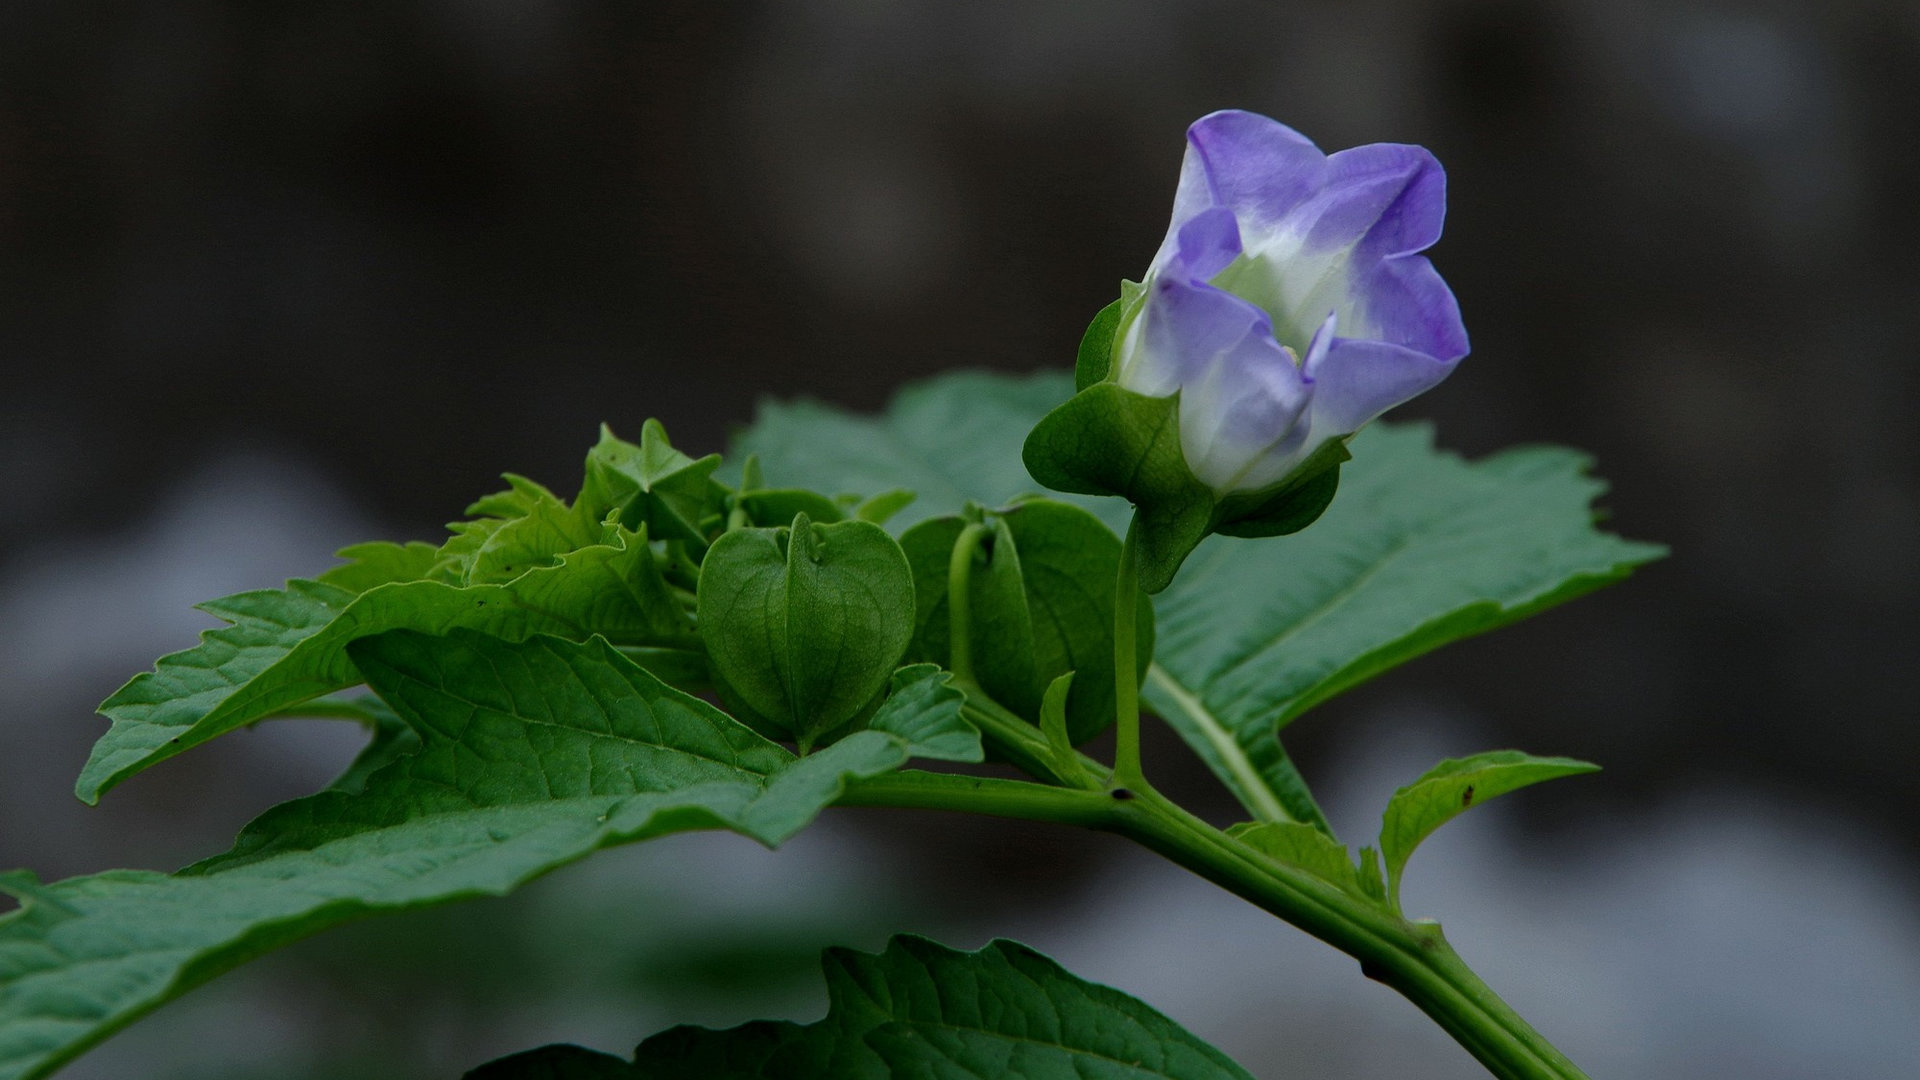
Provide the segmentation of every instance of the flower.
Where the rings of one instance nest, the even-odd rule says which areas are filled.
[[[1441,382],[1469,348],[1455,298],[1422,252],[1439,238],[1444,214],[1445,173],[1427,149],[1411,145],[1371,144],[1327,155],[1292,128],[1253,113],[1231,110],[1207,115],[1191,125],[1171,225],[1136,301],[1127,305],[1116,341],[1112,377],[1122,388],[1155,398],[1177,393],[1180,446],[1190,471],[1219,496],[1278,486],[1328,440],[1348,436],[1371,419]]]

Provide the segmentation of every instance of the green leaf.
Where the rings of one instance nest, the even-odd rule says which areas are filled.
[[[874,495],[896,489],[917,491],[919,498],[888,521],[896,534],[928,518],[958,512],[969,499],[994,507],[1039,489],[1020,462],[1020,443],[1038,418],[1072,392],[1069,378],[1055,371],[1021,379],[979,372],[960,372],[903,388],[882,415],[863,416],[813,401],[761,401],[755,423],[736,435],[728,456],[735,461],[757,453],[770,480],[783,486]],[[1124,527],[1124,507],[1105,499],[1114,515],[1106,523]]]
[[[1368,891],[1362,887],[1355,864],[1344,846],[1313,825],[1290,822],[1259,822],[1236,825],[1228,830],[1228,834],[1267,856],[1307,871],[1332,884],[1360,896],[1369,896]]]
[[[789,529],[738,529],[722,535],[708,552],[700,572],[697,618],[714,670],[735,697],[780,732],[792,736],[805,751],[819,737],[848,723],[877,699],[907,647],[913,628],[912,578],[899,545],[880,527],[857,520],[817,526],[801,513]]]
[[[1592,501],[1605,490],[1580,453],[1553,447],[1522,447],[1470,463],[1434,448],[1426,426],[1375,424],[1350,440],[1351,462],[1341,468],[1340,494],[1313,527],[1280,540],[1208,539],[1156,605],[1158,643],[1143,694],[1259,819],[1323,821],[1274,732],[1314,705],[1438,646],[1522,619],[1625,577],[1634,567],[1660,557],[1665,549],[1596,530]],[[814,404],[763,404],[757,421],[736,443],[780,464],[783,482],[830,489],[916,488],[923,498],[897,525],[956,510],[968,500],[1000,506],[1033,487],[1013,446],[1074,388],[1063,372],[1016,378],[963,372],[907,387],[881,417],[859,417]],[[1128,508],[1118,499],[1069,497],[1120,531]]]
[[[801,760],[706,703],[667,687],[599,640],[577,644],[543,636],[514,644],[463,630],[442,638],[402,631],[356,641],[350,651],[371,685],[418,734],[419,749],[393,758],[358,781],[274,808],[245,828],[232,851],[175,875],[121,870],[42,885],[23,872],[0,876],[0,889],[21,899],[23,908],[0,917],[0,1080],[35,1080],[144,1013],[256,955],[349,919],[505,892],[602,847],[690,829],[728,828],[772,846],[791,836],[841,793],[848,779],[890,772],[908,757],[903,739],[865,731]]]
[[[854,516],[861,520],[883,525],[917,499],[917,493],[903,489],[894,489],[870,496],[858,502],[854,510]]]
[[[439,549],[430,544],[416,541],[402,545],[381,541],[352,545],[336,552],[338,557],[350,560],[346,565],[334,567],[317,576],[319,582],[358,594],[387,583],[420,580],[429,577],[440,556]]]
[[[517,476],[508,475],[524,512],[487,530],[467,561],[462,584],[505,583],[530,570],[553,566],[569,553],[604,542],[606,536],[600,518],[583,504],[579,508],[571,507],[541,486]]]
[[[1408,787],[1398,788],[1385,810],[1379,846],[1385,863],[1387,892],[1394,909],[1398,910],[1402,872],[1415,847],[1436,829],[1470,807],[1515,790],[1553,778],[1597,771],[1598,765],[1563,757],[1536,757],[1514,750],[1500,750],[1440,762]]]
[[[948,684],[952,675],[933,664],[915,664],[900,668],[892,675],[889,695],[869,720],[868,728],[900,737],[913,757],[964,762],[981,762],[984,758],[980,732],[960,716],[966,694]]]
[[[1000,939],[971,954],[952,950],[925,939],[903,934],[878,956],[832,948],[824,958],[830,1005],[826,1017],[813,1025],[761,1021],[724,1031],[679,1026],[642,1042],[630,1072],[476,1072],[487,1080],[585,1080],[598,1076],[653,1080],[689,1077],[711,1080],[884,1080],[890,1077],[935,1077],[950,1080],[1250,1080],[1249,1075],[1224,1055],[1129,995],[1076,978],[1050,959],[1022,945]],[[605,1063],[552,1048],[529,1063],[603,1067]]]
[[[76,785],[76,795],[90,804],[120,781],[156,763],[291,705],[363,681],[344,649],[353,639],[402,627],[438,632],[461,626],[513,640],[544,632],[579,639],[601,633],[618,643],[645,644],[684,639],[692,630],[686,613],[662,583],[643,534],[619,532],[614,543],[583,548],[564,557],[557,565],[524,572],[508,582],[462,588],[437,581],[394,582],[359,594],[321,581],[293,580],[283,589],[241,593],[200,606],[232,624],[203,634],[200,646],[161,658],[154,671],[137,676],[100,706],[113,725],[95,745]]]

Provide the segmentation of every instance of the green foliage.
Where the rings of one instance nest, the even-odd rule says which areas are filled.
[[[1565,757],[1536,757],[1514,750],[1500,750],[1440,762],[1412,784],[1397,790],[1385,810],[1379,848],[1384,857],[1388,896],[1396,910],[1399,906],[1400,884],[1405,864],[1418,844],[1435,830],[1470,807],[1515,790],[1553,778],[1597,771],[1599,766]]]
[[[1523,447],[1470,463],[1435,448],[1425,426],[1376,423],[1353,438],[1338,497],[1313,527],[1281,540],[1208,539],[1156,603],[1155,662],[1142,691],[1146,702],[1171,724],[1259,819],[1325,822],[1274,733],[1313,705],[1441,645],[1522,619],[1619,579],[1665,552],[1656,545],[1625,540],[1595,528],[1592,501],[1605,490],[1577,452],[1551,447]],[[1074,388],[1064,375],[1045,373],[1024,378],[958,374],[909,387],[880,418],[857,417],[813,404],[767,404],[738,445],[776,462],[785,483],[875,490],[909,485],[922,491],[924,503],[1002,505],[1034,486],[1013,446]],[[1076,499],[1117,530],[1125,524],[1126,506],[1118,499]]]
[[[285,589],[241,593],[200,606],[232,625],[207,632],[198,647],[161,658],[155,671],[137,676],[100,707],[114,724],[96,744],[76,786],[79,797],[90,803],[127,776],[243,725],[362,681],[345,647],[356,638],[400,628],[439,632],[462,626],[514,641],[542,633],[582,639],[597,633],[623,645],[678,641],[690,633],[691,623],[661,579],[644,535],[617,529],[613,542],[580,548],[551,566],[524,571],[507,583],[460,587],[432,580],[395,581],[359,594],[320,581],[292,580]]]
[[[953,1080],[1250,1080],[1247,1073],[1217,1051],[1133,997],[1077,978],[1034,950],[1002,939],[972,953],[951,950],[923,938],[900,935],[878,956],[833,948],[823,958],[830,1001],[827,1017],[812,1025],[760,1021],[722,1032],[681,1026],[642,1042],[632,1064],[572,1047],[551,1047],[502,1060],[468,1074],[468,1080],[653,1080],[692,1077],[708,1080],[886,1080],[890,1077],[936,1076]]]
[[[864,731],[801,759],[702,701],[668,687],[603,642],[574,643],[543,636],[515,643],[464,630],[442,638],[400,631],[359,640],[349,648],[354,662],[411,733],[410,739],[388,726],[333,789],[271,809],[245,829],[231,851],[175,875],[119,870],[42,885],[22,871],[0,877],[0,888],[24,904],[0,921],[0,1080],[39,1078],[143,1013],[255,955],[351,918],[504,892],[601,847],[689,829],[727,828],[772,846],[801,829],[853,779],[892,771],[909,759],[911,740],[951,743],[958,705],[930,672],[909,672],[889,727],[915,736]]]
[[[664,427],[652,418],[644,423],[639,446],[620,440],[603,424],[600,442],[589,452],[585,481],[577,502],[596,520],[617,509],[623,524],[636,529],[646,523],[655,537],[703,543],[712,520],[717,519],[722,491],[710,478],[722,460],[716,453],[696,460],[670,446]]]
[[[901,547],[882,528],[861,520],[815,525],[801,512],[787,529],[744,528],[728,532],[713,544],[700,570],[697,617],[712,665],[731,696],[780,733],[794,737],[805,751],[820,737],[849,723],[877,699],[908,645],[913,625],[913,583]]]
[[[1044,689],[1062,674],[1078,673],[1066,705],[1066,727],[1073,744],[1085,743],[1112,724],[1115,716],[1113,652],[1114,588],[1122,543],[1097,517],[1079,507],[1049,499],[1028,497],[1000,510],[978,512],[991,531],[976,551],[969,585],[975,679],[997,701],[1028,720],[1038,720]],[[968,521],[957,515],[926,520],[906,531],[900,539],[914,574],[917,624],[909,657],[948,664],[951,644],[948,578],[950,555]],[[1143,596],[1136,609],[1136,652],[1141,673],[1151,661],[1154,638],[1153,608]]]

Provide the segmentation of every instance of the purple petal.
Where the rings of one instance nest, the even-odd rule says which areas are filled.
[[[1293,211],[1288,222],[1294,231],[1304,236],[1307,250],[1353,248],[1355,260],[1366,261],[1424,250],[1439,240],[1445,215],[1445,172],[1427,149],[1413,145],[1373,144],[1338,152],[1329,158],[1322,188]]]
[[[1234,260],[1242,251],[1238,224],[1232,211],[1221,206],[1203,210],[1177,229],[1175,256],[1164,272],[1203,282],[1212,277]]]
[[[1147,303],[1122,348],[1116,381],[1126,388],[1150,396],[1167,397],[1204,373],[1216,358],[1238,347],[1250,333],[1273,340],[1270,318],[1254,304],[1201,282],[1166,275],[1150,283]]]
[[[1312,383],[1311,426],[1315,441],[1352,433],[1387,410],[1414,397],[1444,380],[1454,367],[1457,359],[1440,359],[1411,348],[1380,341],[1339,338],[1328,334],[1328,347],[1309,356],[1305,374]]]
[[[1352,276],[1350,287],[1357,316],[1367,324],[1366,336],[1422,352],[1442,361],[1456,361],[1469,351],[1468,339],[1455,296],[1426,257],[1419,255],[1403,255],[1349,268]],[[1349,327],[1349,332],[1358,332],[1359,327]]]
[[[1308,385],[1293,360],[1262,325],[1252,324],[1241,339],[1222,352],[1182,387],[1179,410],[1182,453],[1197,478],[1219,492],[1265,487],[1281,478],[1307,434],[1308,424],[1298,422],[1310,399]]]
[[[1239,110],[1224,110],[1204,116],[1188,129],[1189,150],[1183,166],[1181,195],[1190,195],[1188,173],[1199,172],[1211,204],[1233,208],[1244,222],[1276,222],[1320,187],[1328,160],[1309,139],[1289,127],[1264,116]],[[1176,201],[1176,220],[1184,208]],[[1187,212],[1197,212],[1200,207],[1194,205]]]

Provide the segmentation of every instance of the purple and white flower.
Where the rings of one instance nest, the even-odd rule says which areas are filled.
[[[1258,491],[1280,483],[1323,443],[1353,433],[1371,419],[1441,382],[1469,348],[1455,298],[1422,252],[1439,238],[1444,214],[1445,174],[1427,149],[1411,145],[1371,144],[1326,155],[1301,134],[1269,118],[1242,111],[1220,111],[1191,125],[1169,233],[1149,268],[1140,300],[1126,315],[1117,341],[1113,377],[1123,388],[1158,398],[1178,393],[1182,451],[1193,474],[1218,494]]]

